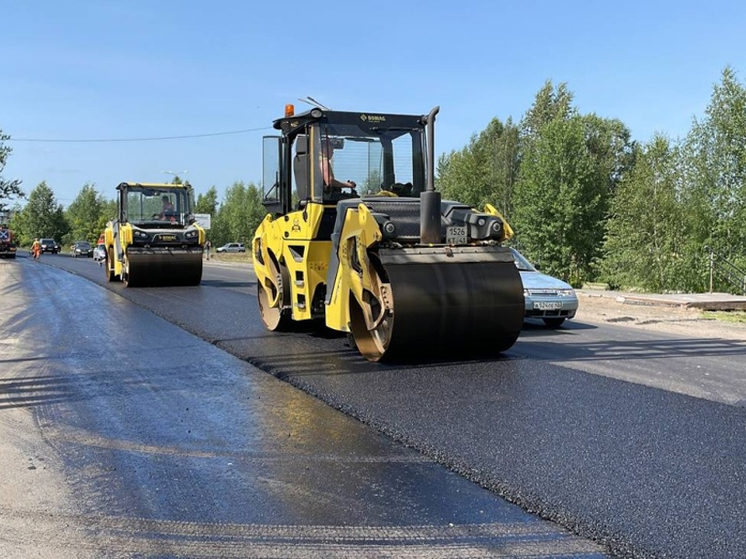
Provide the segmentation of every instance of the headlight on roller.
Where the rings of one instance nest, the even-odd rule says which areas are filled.
[[[391,221],[386,221],[381,228],[383,232],[384,237],[388,239],[392,239],[396,238],[397,234],[396,228],[395,224]]]
[[[193,230],[191,231],[187,231],[185,234],[185,238],[190,239],[194,239],[198,237],[199,235],[199,231],[197,230]]]
[[[139,240],[146,240],[149,238],[148,234],[142,231],[138,230],[133,230],[133,237]]]

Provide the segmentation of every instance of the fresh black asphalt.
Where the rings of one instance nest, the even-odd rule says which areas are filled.
[[[208,268],[201,288],[124,290],[120,284],[109,285],[114,291],[258,367],[301,388],[528,510],[602,543],[616,554],[643,557],[743,557],[746,553],[746,490],[743,482],[746,458],[746,409],[728,403],[730,382],[735,393],[743,392],[741,371],[746,370],[746,346],[721,340],[688,339],[614,326],[570,323],[559,334],[528,328],[514,348],[498,359],[388,366],[365,363],[348,345],[345,338],[312,326],[287,334],[267,334],[257,316],[252,275],[247,269]],[[102,283],[96,266],[59,257],[54,263]],[[720,380],[716,392],[708,383],[713,375]]]

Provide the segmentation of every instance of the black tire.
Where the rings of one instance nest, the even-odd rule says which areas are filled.
[[[261,318],[267,329],[271,331],[282,332],[288,331],[293,323],[291,313],[288,308],[273,308],[269,306],[269,300],[271,297],[259,280],[257,283],[257,300]],[[290,276],[288,270],[283,265],[278,265],[274,259],[272,259],[271,268],[275,275],[276,283],[280,291],[279,295],[282,307],[287,307],[290,300]]]
[[[125,255],[122,265],[122,271],[121,278],[122,282],[125,287],[130,287],[135,285],[131,280],[130,274],[129,263],[127,258]]]
[[[110,255],[111,249],[106,251],[106,256],[104,262],[104,270],[105,276],[107,283],[115,280],[114,268],[111,264]]]
[[[564,318],[543,318],[542,320],[544,321],[545,325],[549,328],[555,329],[561,327],[563,323],[564,323],[566,319]]]

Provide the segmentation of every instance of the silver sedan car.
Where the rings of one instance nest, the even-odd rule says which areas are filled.
[[[523,283],[525,304],[525,318],[540,318],[549,328],[559,328],[566,319],[572,319],[575,315],[578,308],[578,298],[573,288],[566,282],[540,272],[520,253],[516,249],[511,249]]]
[[[99,244],[94,248],[93,255],[94,260],[100,263],[105,260],[106,256],[106,250],[104,244]]]
[[[215,252],[222,253],[240,253],[245,252],[245,246],[241,243],[229,243],[217,248]]]

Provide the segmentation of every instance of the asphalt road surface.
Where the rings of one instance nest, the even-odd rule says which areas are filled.
[[[412,454],[445,476],[454,471],[490,490],[485,499],[497,494],[604,546],[616,555],[675,557],[743,557],[746,549],[744,467],[746,345],[721,340],[684,338],[614,326],[572,322],[559,332],[528,326],[514,348],[499,359],[390,366],[368,364],[346,345],[346,339],[312,327],[282,335],[266,333],[257,315],[252,275],[247,268],[207,266],[202,286],[194,288],[125,289],[119,284],[108,284],[110,290],[137,304],[133,305],[78,278],[43,266],[48,263],[103,284],[102,270],[89,260],[47,256],[41,266],[22,260],[17,263],[22,274],[57,283],[100,294],[93,302],[85,298],[86,315],[104,316],[121,337],[133,327],[116,317],[145,314],[141,306],[241,359],[213,373],[217,392],[226,385],[268,382],[272,377],[256,373],[246,362],[283,379],[376,429],[356,428],[375,437],[376,430],[421,452]],[[197,391],[210,364],[229,357],[212,346],[193,355],[180,350],[190,364],[180,379]],[[231,414],[257,414],[251,396],[243,407],[224,394],[214,407],[214,432],[235,420]],[[538,556],[572,556],[599,552],[589,542],[560,535],[559,542],[580,547],[568,551],[549,537]],[[470,547],[432,548],[446,556],[480,554],[487,556],[512,555],[497,545],[486,550],[481,541]],[[442,521],[419,524],[433,528],[474,526],[475,518],[453,522],[444,518],[452,505],[432,505]],[[151,409],[161,415],[170,413],[164,394],[149,406],[132,397],[127,404],[140,414]],[[313,422],[319,439],[330,438],[330,424],[282,415],[288,429]],[[420,496],[425,487],[442,498],[448,485],[432,477],[408,494]],[[412,524],[411,513],[388,507],[389,528]],[[144,355],[155,333],[171,327],[163,321],[160,326],[139,327],[150,334],[134,342]],[[133,374],[129,344],[117,349],[122,373]],[[381,520],[379,510],[353,522],[359,529]],[[24,279],[24,293],[39,297],[45,290]],[[183,396],[183,390],[162,378],[163,391]],[[361,473],[357,494],[368,492],[372,481]],[[313,526],[338,525],[321,512]],[[425,547],[398,548],[393,554],[421,553]],[[369,495],[362,495],[355,505],[370,509]],[[139,428],[149,432],[153,418],[144,417]],[[169,422],[158,433],[167,438],[174,435]],[[170,521],[173,510],[150,508]],[[48,284],[58,297],[77,297]],[[115,368],[102,345],[100,359]],[[38,322],[20,323],[38,333]],[[140,467],[152,470],[152,455]],[[182,463],[184,476],[197,475]],[[247,437],[243,427],[231,437]],[[336,436],[353,429],[345,423]],[[133,498],[132,506],[142,506],[142,498]],[[425,456],[447,467],[438,469]],[[195,512],[193,501],[181,505]],[[474,513],[476,509],[463,503],[462,508]],[[228,522],[249,522],[240,516]],[[223,442],[226,447],[245,440]],[[105,507],[107,516],[119,514]],[[266,441],[277,438],[265,432]]]
[[[415,450],[410,449],[100,286],[48,264],[71,265],[80,272],[101,271],[91,260],[44,256],[41,264],[24,258],[0,263],[0,557],[543,557],[590,558],[603,556],[601,547],[494,495]],[[131,292],[172,313],[200,292],[202,303],[182,321],[216,322],[235,339],[245,298],[241,281],[212,278],[217,287]],[[232,313],[211,303],[226,295],[234,299]]]

